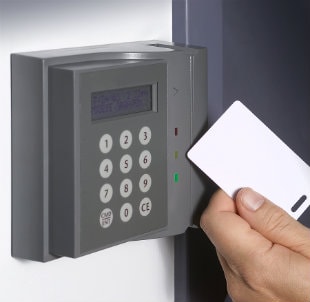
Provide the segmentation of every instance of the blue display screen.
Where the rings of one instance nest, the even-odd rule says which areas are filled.
[[[102,119],[109,118],[143,112],[152,110],[152,85],[146,85],[142,86],[133,87],[95,92],[91,93],[91,118],[93,121]]]

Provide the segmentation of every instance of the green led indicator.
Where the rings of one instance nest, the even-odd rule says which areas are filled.
[[[179,174],[178,173],[174,173],[174,182],[177,183],[178,183],[179,179]]]

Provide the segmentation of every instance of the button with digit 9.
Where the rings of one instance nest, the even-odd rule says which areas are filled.
[[[152,180],[149,174],[145,174],[141,176],[139,183],[139,187],[141,192],[145,193],[149,191],[151,187],[152,183]]]

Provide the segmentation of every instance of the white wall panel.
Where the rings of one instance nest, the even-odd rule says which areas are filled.
[[[158,39],[171,41],[171,0],[126,0],[80,1],[42,0],[6,1],[0,0],[0,99],[1,103],[0,118],[0,138],[1,142],[0,155],[0,277],[0,301],[11,302],[116,302],[127,301],[170,302],[174,300],[173,293],[173,243],[171,238],[127,243],[74,260],[63,258],[44,264],[10,258],[11,212],[10,206],[11,194],[10,166],[11,162],[10,149],[10,53],[14,52],[101,44],[126,41]]]

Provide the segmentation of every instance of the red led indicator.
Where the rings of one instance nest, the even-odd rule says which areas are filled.
[[[175,128],[174,131],[175,136],[178,136],[178,128]]]

